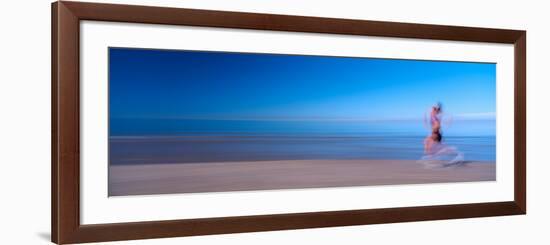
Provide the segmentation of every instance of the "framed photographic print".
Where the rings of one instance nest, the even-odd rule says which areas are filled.
[[[61,1],[52,4],[52,240],[58,244],[246,232],[525,214],[525,133],[526,31],[356,20]]]

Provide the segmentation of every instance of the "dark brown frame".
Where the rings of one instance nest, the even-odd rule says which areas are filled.
[[[52,163],[51,182],[52,200],[51,232],[52,241],[60,244],[199,235],[311,228],[445,219],[526,214],[526,31],[418,24],[311,17],[201,10],[59,1],[52,4]],[[355,35],[501,43],[514,44],[515,56],[515,109],[514,201],[485,203],[357,210],[232,217],[89,225],[80,225],[80,173],[80,149],[79,44],[79,24],[81,20],[88,20],[213,27]]]

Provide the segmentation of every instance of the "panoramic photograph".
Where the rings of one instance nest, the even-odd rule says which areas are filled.
[[[280,54],[124,48],[109,47],[109,122],[108,143],[109,175],[108,196],[115,196],[321,188],[496,181],[496,63],[490,63]]]

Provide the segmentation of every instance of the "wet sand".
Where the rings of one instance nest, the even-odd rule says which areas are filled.
[[[222,162],[216,163],[184,163],[117,165],[109,166],[109,196],[183,193],[216,192],[237,191],[312,188],[407,184],[454,182],[490,181],[496,180],[495,162],[469,162],[459,166],[436,168],[425,168],[423,164],[410,160],[282,160],[280,161]]]

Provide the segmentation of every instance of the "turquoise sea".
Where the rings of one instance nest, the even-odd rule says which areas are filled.
[[[213,162],[315,159],[393,159],[416,160],[423,155],[423,141],[429,131],[421,121],[330,121],[300,120],[288,121],[266,120],[193,120],[171,119],[132,119],[110,119],[109,154],[110,164],[190,163]],[[494,162],[496,150],[495,120],[455,121],[443,128],[443,143],[455,147],[463,153],[466,161],[485,161]]]

